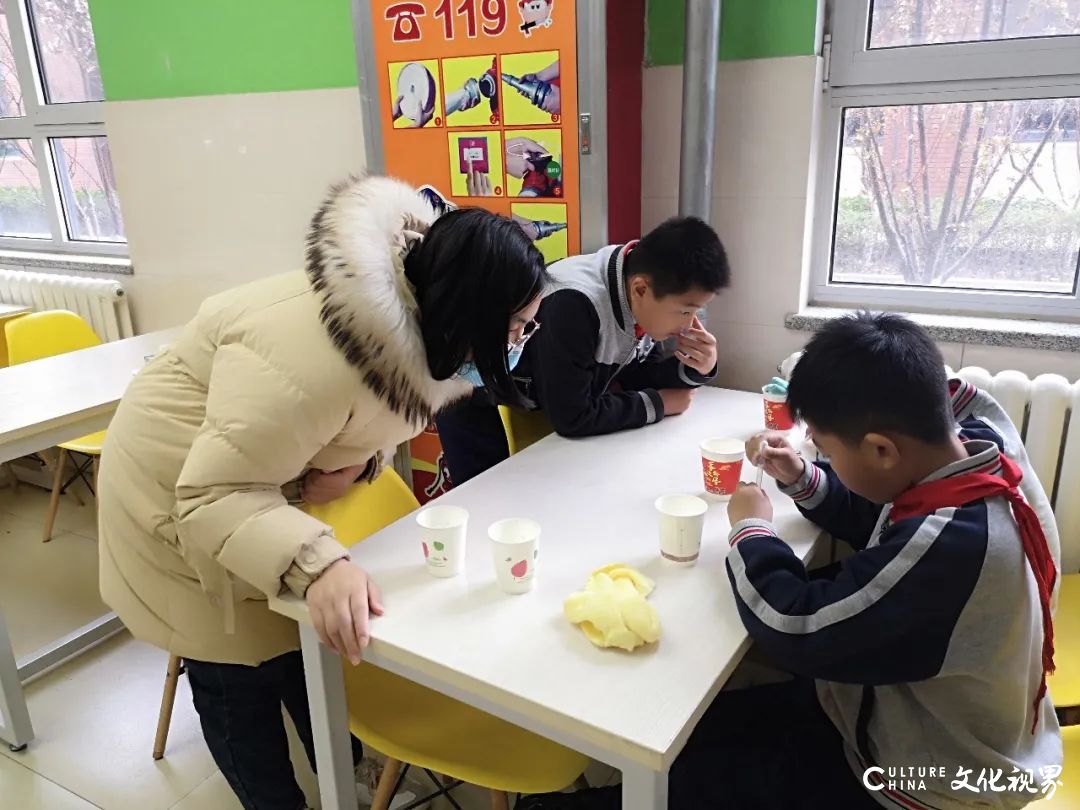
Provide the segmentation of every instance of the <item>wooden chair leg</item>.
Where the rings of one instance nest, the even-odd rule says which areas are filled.
[[[182,671],[182,662],[180,656],[170,655],[160,709],[153,751],[153,760],[159,760],[163,758],[170,726],[171,720],[179,678]]]
[[[490,794],[492,810],[509,810],[509,797],[507,793],[502,791],[492,790],[491,789]]]
[[[65,466],[68,454],[66,450],[60,448],[55,467],[53,485],[43,535],[43,542],[49,542],[52,538],[55,521],[58,510]]]
[[[395,788],[403,766],[403,762],[391,758],[387,758],[372,801],[371,810],[389,810],[390,803],[393,798]]]

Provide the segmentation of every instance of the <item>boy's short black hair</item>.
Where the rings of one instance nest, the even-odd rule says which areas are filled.
[[[955,430],[943,357],[925,329],[900,315],[861,312],[830,322],[810,340],[792,373],[787,402],[794,418],[803,418],[817,430],[855,444],[870,432],[894,432],[929,443],[945,443]]]
[[[728,286],[730,278],[730,269],[725,251],[714,229],[697,217],[674,217],[666,221],[641,238],[629,257],[629,274],[640,274],[648,277],[652,285],[653,293],[657,298],[685,293],[694,288],[714,293]]]

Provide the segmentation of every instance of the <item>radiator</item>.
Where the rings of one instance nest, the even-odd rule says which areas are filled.
[[[63,309],[77,313],[89,323],[103,342],[134,336],[128,302],[123,286],[114,281],[67,275],[0,269],[0,302],[30,306],[36,311]]]
[[[1062,572],[1069,573],[1080,572],[1080,382],[1073,384],[1060,375],[1044,374],[1031,379],[1019,371],[1007,370],[994,375],[979,367],[968,367],[956,372],[961,378],[992,394],[1008,414],[1021,433],[1032,465],[1053,505],[1062,545]]]

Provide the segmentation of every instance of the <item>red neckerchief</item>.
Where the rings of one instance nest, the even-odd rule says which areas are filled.
[[[1057,572],[1039,519],[1018,488],[1023,476],[1022,470],[1002,453],[999,457],[1002,468],[1001,476],[984,473],[963,474],[914,486],[902,494],[894,501],[890,515],[892,521],[930,514],[941,508],[962,506],[983,498],[1001,496],[1008,499],[1018,526],[1025,556],[1037,581],[1044,636],[1042,650],[1042,678],[1034,701],[1035,717],[1032,728],[1033,734],[1039,717],[1039,705],[1046,692],[1046,675],[1054,672],[1054,659],[1053,624],[1050,607],[1051,596],[1056,582]]]

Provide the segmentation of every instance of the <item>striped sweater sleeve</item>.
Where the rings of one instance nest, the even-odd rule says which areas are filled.
[[[731,529],[727,570],[741,618],[751,636],[779,665],[798,675],[840,682],[866,684],[898,683],[929,678],[940,671],[952,632],[979,576],[986,545],[985,537],[961,536],[969,531],[952,520],[954,509],[947,509],[926,517],[901,521],[885,530],[881,542],[844,560],[832,578],[811,578],[800,560],[765,521],[742,521]]]
[[[790,486],[780,488],[781,492],[791,497],[802,514],[834,537],[843,540],[856,549],[865,548],[870,540],[879,518],[883,507],[851,492],[842,484],[827,462],[805,463],[803,475]]]

